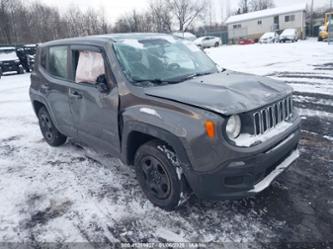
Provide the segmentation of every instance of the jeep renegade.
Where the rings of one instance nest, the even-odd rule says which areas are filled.
[[[37,52],[35,69],[31,76],[30,94],[34,110],[37,115],[42,133],[47,143],[53,146],[59,146],[65,143],[68,136],[80,143],[110,154],[121,159],[124,164],[134,166],[139,184],[147,197],[154,205],[166,210],[173,210],[183,204],[193,194],[202,199],[214,199],[219,200],[241,198],[252,196],[264,190],[299,157],[298,146],[300,135],[300,118],[294,108],[292,96],[292,88],[281,82],[269,78],[240,73],[220,68],[200,49],[191,42],[163,34],[115,34],[53,41],[40,45]]]

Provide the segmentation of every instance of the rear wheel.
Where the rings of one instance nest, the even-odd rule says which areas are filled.
[[[54,125],[48,112],[45,107],[43,107],[39,110],[38,115],[39,123],[42,134],[47,143],[52,146],[55,147],[63,145],[66,141],[67,137],[62,134],[58,131]]]
[[[219,42],[216,42],[215,45],[215,47],[219,47],[220,43],[219,45]]]
[[[140,147],[137,152],[135,158],[135,168],[138,181],[143,191],[149,200],[156,206],[168,211],[172,211],[186,202],[188,198],[188,189],[186,185],[185,179],[182,173],[181,166],[175,153],[165,144],[156,140],[147,143]]]

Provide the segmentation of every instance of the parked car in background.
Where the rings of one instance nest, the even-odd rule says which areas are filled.
[[[103,153],[107,153],[119,158],[126,164],[134,166],[139,184],[149,200],[155,205],[166,210],[172,210],[184,204],[192,194],[203,199],[215,199],[219,200],[249,197],[261,192],[272,184],[275,178],[292,165],[299,156],[297,147],[300,137],[300,117],[294,107],[291,87],[284,83],[270,78],[241,73],[219,68],[201,49],[191,42],[161,34],[113,34],[48,42],[39,46],[35,69],[31,76],[30,96],[45,141],[52,146],[64,145],[68,136],[82,144],[88,145]]]
[[[36,44],[28,44],[21,47],[17,48],[17,54],[26,72],[28,72],[32,71],[34,65],[35,57],[37,46]]]
[[[284,30],[281,34],[279,38],[279,40],[281,43],[290,42],[297,42],[299,39],[299,35],[297,30],[295,29],[288,29]]]
[[[194,43],[201,48],[206,48],[217,47],[222,45],[222,41],[221,38],[213,36],[204,36],[195,40]]]
[[[15,47],[0,47],[0,65],[2,74],[8,72],[17,72],[18,74],[22,74],[24,73],[24,69],[19,58],[18,58]]]
[[[240,39],[239,44],[240,45],[249,45],[257,43],[254,41],[256,40],[250,39]]]
[[[262,44],[274,43],[279,42],[279,36],[277,32],[268,32],[263,35],[262,36],[259,40],[259,43]]]
[[[191,41],[194,41],[198,38],[195,35],[189,32],[174,32],[173,35],[179,38],[180,38]]]

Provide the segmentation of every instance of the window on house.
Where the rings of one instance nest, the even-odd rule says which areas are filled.
[[[234,26],[233,24],[233,29],[239,29],[243,26],[240,24],[235,24]]]
[[[285,16],[285,22],[291,22],[295,21],[295,15],[288,15],[290,16]]]
[[[258,25],[262,25],[262,20],[258,20]]]

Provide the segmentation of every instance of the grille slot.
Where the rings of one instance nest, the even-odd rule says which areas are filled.
[[[257,135],[263,134],[270,129],[274,128],[274,127],[280,123],[289,119],[292,117],[293,109],[293,101],[291,96],[286,98],[256,112],[253,115],[254,134]]]

